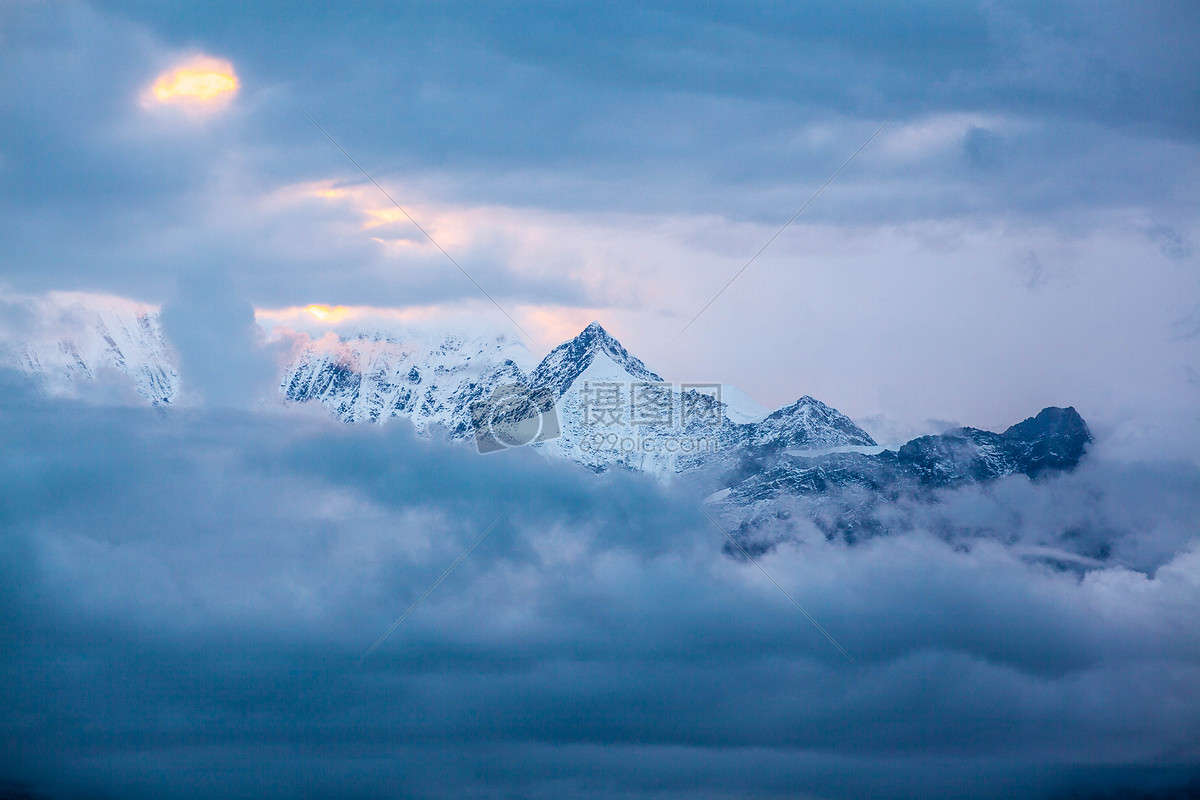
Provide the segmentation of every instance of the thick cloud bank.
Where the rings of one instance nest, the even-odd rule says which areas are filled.
[[[416,439],[402,426],[346,427],[303,409],[260,412],[107,408],[40,399],[7,378],[0,407],[0,639],[0,780],[37,797],[1185,797],[1200,788],[1200,558],[1196,469],[1189,466],[1100,464],[1075,476],[948,495],[930,524],[851,546],[814,537],[780,545],[759,562],[855,659],[845,659],[753,565],[721,554],[725,540],[687,494],[634,476],[596,475],[519,450],[487,456]],[[1080,571],[1027,557],[1044,530],[1051,539],[1079,521],[1113,535],[1122,565]],[[361,666],[358,658],[464,550],[509,508],[487,536]]]

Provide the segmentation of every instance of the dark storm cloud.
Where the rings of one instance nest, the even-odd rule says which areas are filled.
[[[990,528],[990,535],[948,543],[920,529],[851,548],[814,539],[779,548],[761,562],[858,659],[850,664],[752,567],[721,555],[723,541],[685,492],[632,475],[596,475],[519,450],[490,457],[414,438],[406,425],[344,426],[307,412],[155,411],[44,401],[6,377],[0,409],[0,572],[4,648],[0,770],[5,777],[51,795],[188,797],[341,796],[617,796],[658,791],[665,797],[872,796],[1050,797],[1119,786],[1150,792],[1188,784],[1200,722],[1200,640],[1197,636],[1196,472],[1108,467],[1043,485],[1004,484],[993,493],[954,495],[927,527]],[[1153,568],[1150,573],[1117,566],[1080,574],[1022,560],[1015,544],[1043,543],[1083,521],[1118,538],[1121,557]],[[511,503],[510,514],[360,668],[357,657]]]

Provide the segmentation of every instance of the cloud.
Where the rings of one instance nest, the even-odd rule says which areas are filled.
[[[240,86],[234,67],[228,61],[201,54],[197,54],[161,73],[143,94],[142,105],[149,109],[156,105],[177,106],[193,110],[218,108],[229,102],[237,92]]]
[[[27,299],[60,290],[121,295],[158,307],[181,358],[183,390],[207,402],[167,413],[40,400],[5,376],[0,401],[0,597],[2,773],[50,794],[157,796],[438,796],[659,794],[665,796],[1022,796],[1194,792],[1197,677],[1194,464],[1198,440],[1194,275],[1184,272],[1197,238],[1197,17],[1181,2],[1098,8],[1091,4],[712,4],[417,6],[343,14],[300,4],[288,15],[262,4],[152,5],[105,2],[0,5],[0,274],[5,290],[0,337],[62,339],[70,314],[43,328],[44,307]],[[852,549],[807,539],[772,551],[763,565],[857,656],[848,666],[751,567],[721,556],[723,541],[685,496],[628,476],[589,476],[515,452],[486,459],[414,440],[401,424],[367,430],[336,427],[317,409],[247,411],[273,389],[266,377],[296,337],[263,344],[252,310],[370,305],[366,320],[422,310],[479,315],[477,290],[385,206],[303,114],[316,118],[508,308],[551,338],[598,315],[665,376],[732,381],[772,406],[810,393],[898,432],[942,418],[999,429],[1048,404],[1076,405],[1093,426],[1104,465],[1062,481],[953,494],[937,510],[905,509],[908,532]],[[139,106],[146,84],[198,51],[236,63],[239,100],[195,126]],[[663,346],[893,110],[892,124],[670,351]],[[360,671],[360,652],[502,511],[509,496],[518,506]],[[1098,560],[1107,542],[1111,567],[1057,569],[1052,550]],[[316,186],[346,191],[340,199],[304,193]]]
[[[65,3],[44,14],[23,3],[4,6],[0,219],[5,285],[22,294],[67,290],[113,293],[160,305],[171,299],[179,278],[220,265],[236,275],[240,295],[259,310],[318,305],[457,308],[481,299],[477,289],[391,207],[303,114],[316,118],[511,314],[548,320],[545,347],[569,331],[565,320],[604,319],[663,375],[734,382],[768,406],[813,393],[854,416],[933,417],[1001,427],[1047,404],[1078,405],[1089,418],[1163,420],[1164,436],[1145,446],[1195,451],[1194,389],[1177,378],[1197,356],[1169,322],[1188,318],[1200,294],[1179,260],[1197,234],[1195,114],[1180,98],[1194,93],[1197,70],[1185,35],[1195,16],[1176,4],[1081,14],[1010,2],[949,11],[938,3],[855,11],[831,4],[755,9],[719,4],[701,14],[668,2],[637,10],[536,9],[516,3],[501,13],[448,5],[415,13],[279,15],[220,3],[186,14],[141,6]],[[197,52],[220,54],[236,66],[239,100],[201,125],[178,125],[141,109],[137,99],[149,80]],[[893,110],[895,120],[673,347],[670,339]],[[1023,274],[1012,267],[1028,252],[1038,255]]]
[[[174,298],[163,307],[160,317],[163,331],[177,353],[182,374],[184,399],[211,405],[244,407],[257,403],[277,400],[278,381],[283,359],[290,354],[286,347],[272,351],[262,329],[257,326],[252,305],[239,297],[229,276],[219,269],[187,275],[180,280]]]
[[[1175,228],[1168,225],[1156,224],[1149,226],[1146,230],[1146,235],[1152,240],[1158,243],[1163,254],[1177,261],[1183,261],[1191,257],[1193,250],[1191,242]]]
[[[989,169],[997,167],[1003,161],[1004,145],[1003,138],[993,130],[982,126],[971,126],[962,137],[962,146],[965,154],[972,165],[980,169]]]
[[[506,212],[508,228],[538,227],[541,213],[636,215],[649,236],[663,218],[744,222],[775,228],[895,109],[891,130],[805,214],[825,222],[899,224],[930,220],[1110,226],[1106,212],[1136,206],[1168,224],[1195,217],[1195,118],[1177,98],[1195,90],[1189,47],[1163,47],[1193,20],[1184,9],[1157,5],[1130,25],[1123,12],[1057,14],[1017,3],[948,12],[937,2],[899,9],[881,2],[864,15],[831,4],[754,10],[719,3],[702,14],[667,3],[626,15],[568,7],[551,11],[517,4],[500,13],[445,6],[409,14],[297,14],[294,19],[222,3],[182,16],[169,9],[64,3],[47,16],[19,3],[5,6],[7,87],[3,135],[9,276],[22,290],[93,289],[165,299],[175,277],[216,256],[253,266],[256,305],[380,301],[366,295],[329,301],[331,264],[401,302],[445,277],[415,255],[384,254],[353,219],[313,204],[283,215],[270,202],[288,186],[362,180],[353,166],[296,109],[311,115],[406,205],[434,207],[434,217],[476,225],[480,211]],[[193,57],[198,43],[237,62],[239,105],[203,127],[160,124],[135,102],[149,77]],[[551,294],[546,271],[531,278],[522,254],[476,236],[479,248],[463,258],[501,292]],[[544,267],[563,268],[574,256],[564,235],[534,255]],[[388,223],[372,234],[398,247],[422,238],[409,227]],[[713,235],[725,245],[738,242],[735,228]],[[595,238],[629,235],[619,222]],[[985,131],[1003,139],[998,157]],[[667,260],[685,260],[692,254],[676,249]],[[353,52],[330,43],[359,41]],[[474,289],[451,285],[460,298]]]
[[[991,535],[951,541],[923,527],[849,548],[819,538],[779,548],[760,562],[859,662],[851,665],[752,566],[722,556],[723,537],[702,517],[688,493],[628,474],[598,476],[515,450],[489,457],[415,438],[406,426],[344,427],[316,412],[102,408],[42,399],[5,379],[0,479],[3,669],[0,774],[43,793],[140,797],[267,796],[493,795],[502,788],[528,796],[616,796],[658,788],[664,796],[790,796],[802,785],[814,795],[1042,797],[1121,786],[1150,793],[1189,784],[1200,715],[1200,640],[1192,624],[1200,595],[1194,470],[1112,466],[1056,483],[1004,484],[992,493],[955,495],[928,519],[993,521]],[[1080,573],[1028,559],[1007,542],[1070,527],[1082,518],[1155,567],[1151,573],[1117,566]],[[365,663],[355,660],[511,502],[507,516]]]

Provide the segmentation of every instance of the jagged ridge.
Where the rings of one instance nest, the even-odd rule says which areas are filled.
[[[590,366],[597,354],[604,353],[633,378],[638,380],[659,382],[663,379],[647,368],[641,360],[632,355],[596,321],[592,321],[579,335],[555,348],[543,359],[531,376],[531,386],[548,389],[557,397],[562,397],[581,374]]]
[[[727,476],[728,489],[709,499],[713,505],[741,520],[739,534],[748,548],[762,550],[763,543],[755,541],[755,530],[762,522],[753,509],[766,508],[783,496],[809,502],[808,512],[828,536],[839,536],[849,541],[887,531],[874,512],[881,502],[904,497],[927,500],[940,490],[986,482],[1016,474],[1036,478],[1049,471],[1069,470],[1077,466],[1092,438],[1087,425],[1075,409],[1050,407],[999,434],[972,428],[957,428],[938,435],[918,437],[897,449],[871,454],[847,452],[810,456],[792,454],[772,459],[765,456],[742,468],[741,474]]]

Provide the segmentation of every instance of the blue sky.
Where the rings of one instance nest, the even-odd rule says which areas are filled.
[[[185,370],[207,399],[172,413],[42,398],[0,370],[0,640],[6,653],[0,683],[0,776],[61,796],[467,796],[860,797],[1100,796],[1117,786],[1145,796],[1195,784],[1200,724],[1195,536],[1200,479],[1200,8],[1193,3],[265,3],[11,2],[0,5],[0,339],[21,330],[43,292],[95,292],[157,304]],[[305,116],[317,121],[530,333],[538,356],[596,319],[668,380],[731,382],[772,408],[808,394],[896,437],[961,423],[999,431],[1049,405],[1076,406],[1096,434],[1092,463],[1060,480],[960,493],[917,515],[916,533],[848,548],[813,543],[764,556],[768,567],[857,657],[850,667],[763,582],[720,553],[722,541],[678,487],[549,466],[525,452],[501,464],[415,438],[403,424],[367,430],[342,426],[309,409],[246,411],[244,398],[277,380],[279,361],[255,325],[312,304],[423,312],[508,329],[509,323]],[[1119,531],[1124,565],[1079,575],[1033,568],[998,544],[961,551],[928,531],[979,529],[1013,544],[1047,531]],[[365,669],[353,662],[404,605],[504,509],[497,497],[517,497],[518,508]],[[154,86],[195,65],[236,76],[238,88],[209,102],[155,101]],[[889,117],[877,137],[675,344],[671,338]]]

